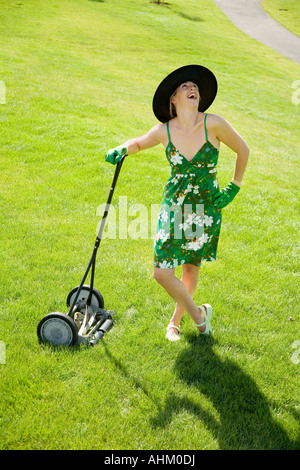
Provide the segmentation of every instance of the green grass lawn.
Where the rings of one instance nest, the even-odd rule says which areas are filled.
[[[233,26],[212,0],[174,0],[168,5],[157,5],[145,0],[74,0],[24,1],[0,0],[0,81],[5,84],[5,103],[0,104],[0,204],[1,241],[0,372],[0,449],[299,449],[299,250],[299,105],[292,101],[293,83],[300,78],[300,66],[245,35]],[[165,341],[165,330],[175,305],[152,277],[153,239],[103,239],[98,256],[95,286],[103,293],[106,308],[118,310],[115,326],[96,347],[60,348],[38,344],[36,329],[41,317],[53,311],[67,312],[66,298],[70,290],[80,283],[92,251],[98,222],[97,207],[105,202],[115,169],[103,160],[107,149],[145,132],[156,123],[151,106],[156,85],[173,69],[193,62],[212,68],[219,82],[219,93],[210,111],[224,116],[242,135],[252,151],[241,191],[233,203],[224,210],[217,262],[203,264],[195,300],[214,305],[213,338],[201,338],[189,317],[184,317],[182,340],[173,344]],[[162,146],[125,159],[114,198],[117,216],[122,209],[121,198],[126,196],[128,207],[142,202],[150,214],[151,204],[159,204],[169,171]],[[222,146],[218,172],[220,186],[227,184],[233,175],[234,154]],[[128,215],[128,224],[136,219],[134,215]]]
[[[262,0],[262,6],[267,12],[271,16],[278,22],[286,28],[295,34],[300,36],[300,27],[299,23],[300,11],[300,3],[296,0]]]

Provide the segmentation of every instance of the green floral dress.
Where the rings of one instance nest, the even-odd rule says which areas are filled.
[[[209,141],[207,137],[206,121],[207,115],[205,115],[204,124],[206,141],[190,162],[175,148],[171,141],[168,122],[167,127],[169,141],[165,152],[171,168],[171,174],[164,189],[163,197],[158,219],[158,223],[154,246],[154,266],[160,268],[174,268],[185,263],[200,266],[202,260],[215,261],[221,225],[221,211],[213,205],[212,196],[219,188],[217,180],[217,165],[219,151]]]

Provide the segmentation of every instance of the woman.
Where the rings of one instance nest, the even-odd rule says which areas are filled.
[[[180,322],[185,310],[190,315],[201,334],[211,334],[212,307],[208,304],[197,306],[193,299],[197,284],[201,260],[215,261],[221,224],[221,209],[231,202],[239,191],[248,160],[249,150],[245,142],[226,120],[217,115],[203,113],[214,101],[217,91],[217,82],[213,73],[205,67],[198,65],[188,65],[175,70],[164,79],[158,87],[153,98],[153,110],[155,115],[162,124],[158,124],[143,136],[129,140],[122,145],[107,152],[106,160],[115,165],[125,154],[130,155],[162,143],[166,149],[166,155],[171,167],[171,175],[165,187],[154,247],[154,276],[176,303],[175,310],[167,329],[166,337],[172,342],[180,339]],[[237,154],[233,178],[226,188],[219,190],[216,169],[221,141]],[[175,267],[182,264],[182,276],[180,281],[175,275]]]

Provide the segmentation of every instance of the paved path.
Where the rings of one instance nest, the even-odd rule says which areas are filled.
[[[261,6],[261,0],[213,0],[217,5],[234,24],[245,33],[254,38],[285,56],[300,64],[300,38],[286,29],[269,16]]]

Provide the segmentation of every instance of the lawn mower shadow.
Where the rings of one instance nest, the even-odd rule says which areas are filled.
[[[218,356],[215,352],[213,346],[216,342],[211,338],[199,338],[194,335],[189,338],[191,345],[178,356],[174,369],[179,379],[195,389],[195,393],[201,394],[211,402],[216,412],[212,413],[199,405],[199,400],[194,401],[188,397],[179,397],[174,393],[170,393],[165,402],[163,409],[152,421],[153,427],[164,427],[170,423],[174,414],[178,414],[183,410],[195,415],[212,434],[219,444],[219,448],[223,450],[246,449],[252,450],[257,449],[282,449],[295,449],[296,443],[290,440],[283,428],[273,418],[270,411],[271,405],[251,377],[234,361]],[[199,442],[199,449],[205,443]]]
[[[155,399],[152,395],[151,393],[141,380],[137,379],[128,369],[125,365],[120,359],[115,357],[115,356],[109,349],[107,344],[106,343],[105,339],[103,339],[102,342],[105,352],[107,356],[110,360],[112,364],[116,367],[116,369],[120,371],[125,378],[137,389],[139,389],[143,392],[145,396],[151,400],[154,404],[156,404],[156,400]]]

